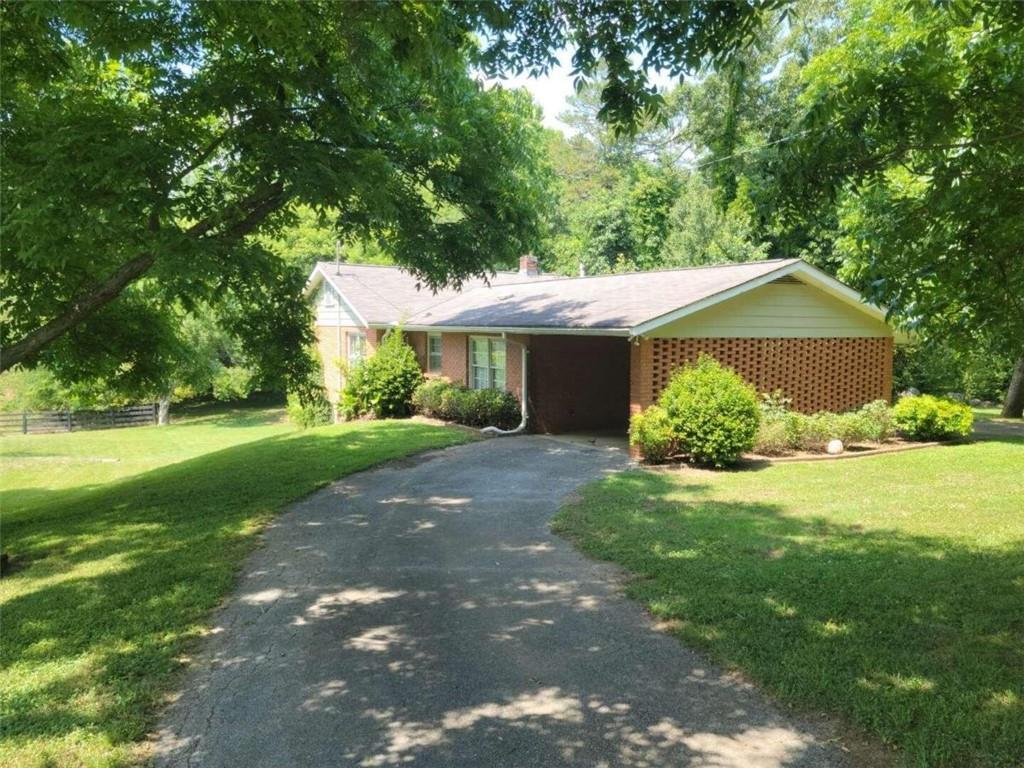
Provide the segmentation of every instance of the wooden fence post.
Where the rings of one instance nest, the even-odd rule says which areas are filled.
[[[67,425],[67,430],[68,432],[72,431],[72,414],[70,409],[66,409]]]
[[[28,434],[28,416],[27,411],[23,411],[22,416],[22,428],[23,434]]]

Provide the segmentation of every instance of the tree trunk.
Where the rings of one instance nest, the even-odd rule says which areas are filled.
[[[161,396],[158,402],[158,426],[165,426],[169,424],[169,409],[171,401],[171,393],[164,394],[166,395]]]
[[[1024,354],[1017,360],[1004,403],[1001,416],[1007,418],[1024,418]]]

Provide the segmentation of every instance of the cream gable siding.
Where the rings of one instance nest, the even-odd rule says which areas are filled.
[[[660,327],[650,332],[649,337],[670,338],[841,338],[860,337],[881,338],[893,336],[891,329],[885,324],[814,287],[788,281],[764,285]]]
[[[322,280],[314,296],[314,301],[316,305],[316,325],[323,326],[361,327],[362,323],[349,311],[341,300],[336,290],[325,281]]]

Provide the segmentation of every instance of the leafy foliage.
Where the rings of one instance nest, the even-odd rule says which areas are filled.
[[[323,381],[322,361],[314,345],[306,350],[308,358],[308,375],[288,392],[287,401],[287,413],[290,420],[297,425],[306,428],[329,424],[333,419],[333,410],[324,390]]]
[[[922,393],[942,395],[953,392],[963,394],[966,398],[997,401],[1002,400],[1007,392],[1013,368],[1013,360],[980,340],[974,348],[965,349],[951,346],[946,340],[940,337],[897,347],[894,357],[894,388],[898,393],[913,388]]]
[[[822,412],[809,415],[790,411],[778,402],[773,400],[768,408],[762,403],[762,420],[757,435],[754,450],[762,455],[779,455],[795,451],[822,452],[831,440],[839,439],[847,446],[868,443],[879,443],[891,436],[893,430],[892,409],[886,401],[878,400],[864,405],[856,411],[842,413]]]
[[[724,367],[708,355],[702,355],[696,363],[680,369],[671,379],[659,398],[659,404],[665,411],[672,429],[678,440],[679,448],[697,462],[706,463],[719,467],[736,462],[742,453],[752,449],[760,420],[757,392],[732,370]]]
[[[435,378],[426,381],[418,387],[412,399],[415,410],[424,415],[475,427],[495,426],[501,429],[511,429],[519,424],[521,417],[519,403],[509,391],[490,389],[471,389],[452,383],[445,379]]]
[[[468,58],[477,51],[472,18],[447,5],[186,2],[160,5],[130,2],[115,7],[84,4],[16,4],[4,9],[2,106],[5,116],[3,154],[3,365],[41,362],[67,381],[101,376],[129,387],[160,387],[168,377],[169,351],[179,337],[172,310],[208,303],[221,325],[242,342],[262,376],[302,379],[310,316],[300,291],[306,274],[259,239],[294,221],[296,205],[341,212],[334,222],[343,239],[383,242],[396,262],[414,269],[429,286],[461,279],[512,261],[535,244],[547,186],[535,109],[524,93],[482,87],[468,72]]]
[[[825,200],[837,199],[841,237],[836,247],[844,262],[840,275],[864,290],[871,299],[888,306],[894,318],[932,338],[943,337],[962,350],[976,349],[979,338],[1013,360],[1024,359],[1024,270],[1020,269],[1020,212],[1024,207],[1024,133],[1020,125],[1020,104],[1024,102],[1024,9],[1019,3],[892,3],[877,0],[852,3],[841,41],[814,57],[806,66],[801,97],[803,134],[778,165],[793,213],[798,218]],[[1024,381],[1007,399],[1024,408]]]
[[[670,233],[665,240],[662,261],[666,266],[697,266],[720,263],[760,260],[767,256],[767,244],[754,242],[754,225],[747,198],[740,192],[723,212],[715,203],[711,189],[700,174],[695,172],[688,176],[683,192],[673,206],[669,219]]]
[[[629,440],[630,446],[637,449],[645,461],[655,464],[661,463],[673,455],[677,444],[677,438],[666,410],[659,405],[653,405],[640,412],[632,415],[629,427]]]
[[[967,404],[928,395],[902,397],[894,407],[892,417],[894,426],[911,439],[918,440],[937,440],[967,437],[971,432],[973,421],[973,413]]]
[[[342,413],[348,418],[371,416],[378,418],[406,417],[411,413],[413,393],[424,379],[413,349],[405,340],[400,328],[388,330],[373,354],[347,371],[340,406]]]

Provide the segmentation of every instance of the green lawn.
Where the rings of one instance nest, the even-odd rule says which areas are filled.
[[[288,503],[344,475],[384,461],[429,448],[447,446],[468,440],[467,432],[407,421],[365,422],[300,431],[281,421],[281,410],[251,410],[234,413],[217,413],[167,427],[0,438],[3,461],[3,550],[9,553],[17,570],[0,583],[1,622],[0,687],[4,711],[0,761],[3,766],[56,765],[120,765],[141,755],[137,743],[153,724],[152,717],[194,639],[201,635],[212,610],[231,587],[243,556],[251,550],[264,523]]]
[[[832,462],[779,464],[756,470],[717,472],[695,470],[631,471],[587,487],[579,500],[563,510],[554,525],[593,556],[619,563],[635,575],[628,590],[688,643],[701,647],[727,666],[741,670],[785,701],[808,710],[835,713],[896,747],[904,764],[915,766],[1024,766],[1024,438],[996,441]]]

